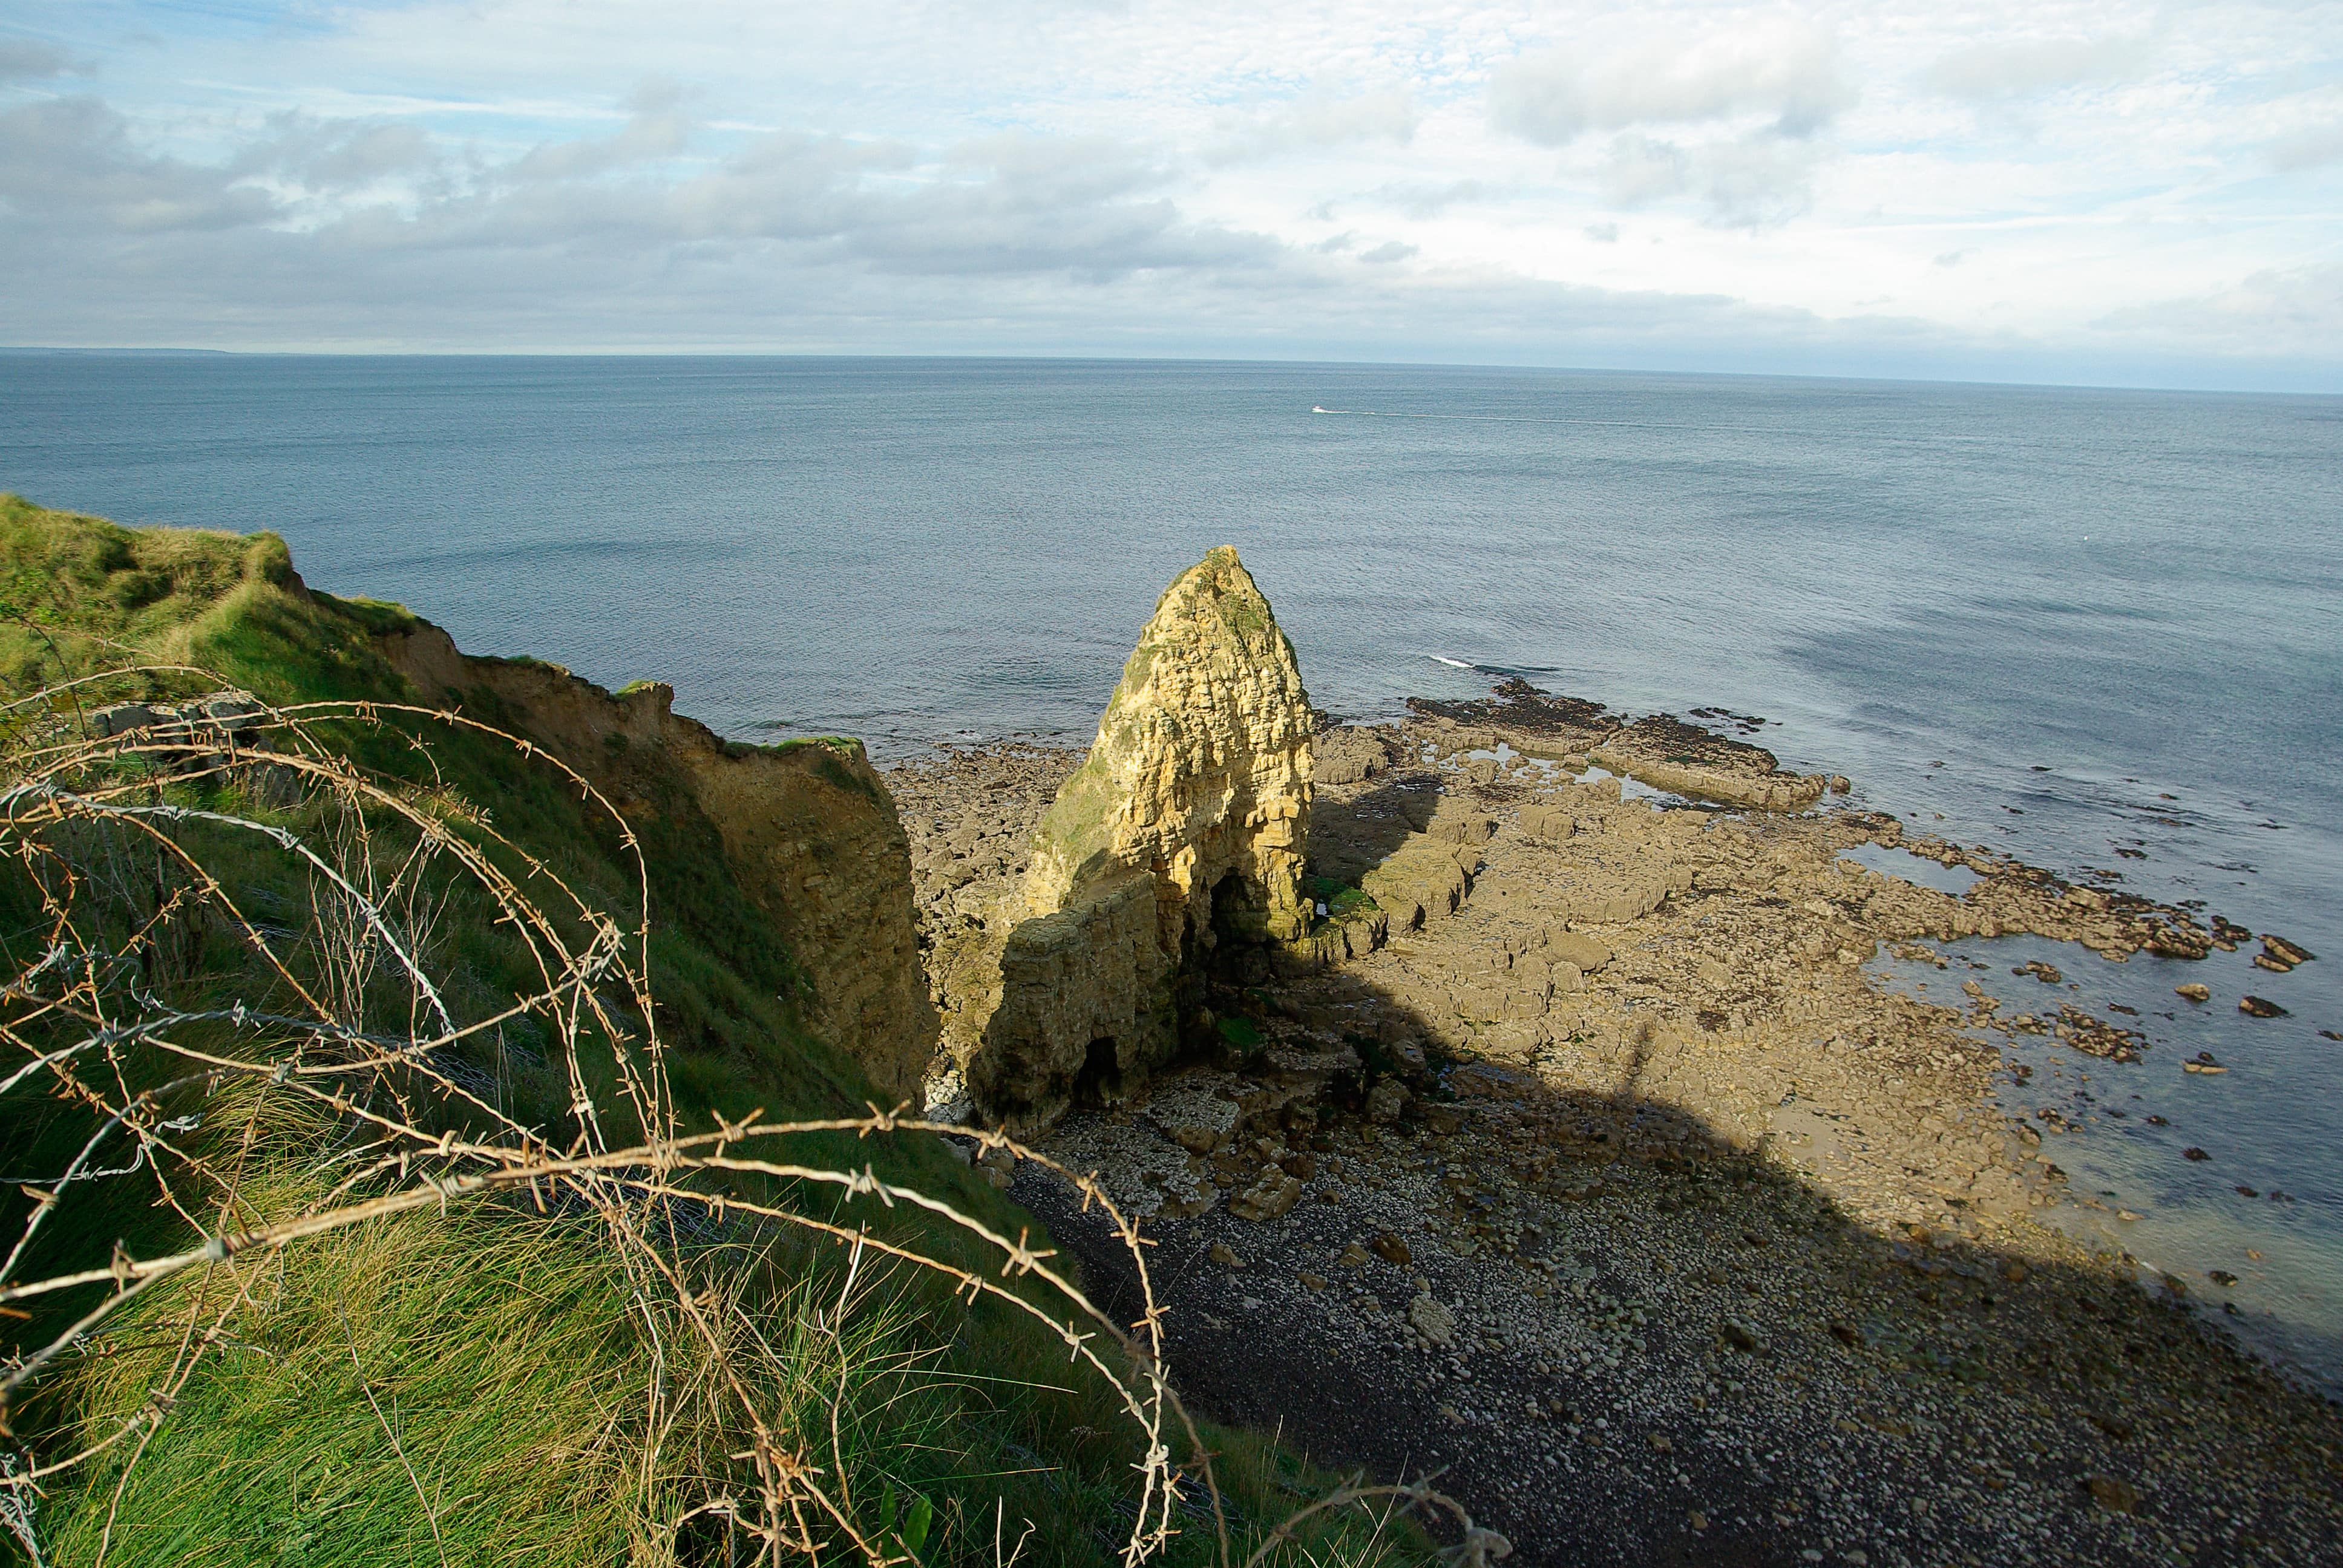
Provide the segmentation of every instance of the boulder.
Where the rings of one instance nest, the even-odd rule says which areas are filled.
[[[1366,1104],[1367,1116],[1371,1122],[1386,1125],[1396,1121],[1404,1111],[1411,1098],[1407,1088],[1396,1079],[1385,1078],[1377,1082],[1368,1095]]]
[[[157,721],[157,711],[153,706],[140,702],[126,702],[98,709],[90,716],[89,726],[94,736],[102,739],[125,736],[151,727]]]
[[[1568,932],[1549,933],[1544,950],[1551,960],[1574,965],[1582,974],[1598,972],[1610,960],[1611,950],[1607,945],[1589,936]]]
[[[1463,846],[1478,846],[1485,843],[1491,836],[1494,824],[1484,812],[1453,797],[1442,797],[1424,829],[1426,835],[1436,841]]]
[[[1182,1147],[1198,1154],[1208,1154],[1226,1145],[1236,1132],[1242,1119],[1242,1110],[1234,1100],[1207,1085],[1191,1081],[1154,1095],[1146,1108],[1146,1118]]]
[[[1452,1311],[1427,1292],[1420,1294],[1412,1300],[1407,1310],[1407,1320],[1427,1342],[1441,1349],[1452,1348],[1454,1342],[1458,1325]]]
[[[1302,1195],[1302,1182],[1273,1165],[1265,1169],[1252,1186],[1229,1199],[1228,1210],[1235,1217],[1255,1222],[1262,1222],[1282,1217],[1295,1206]]]
[[[1520,816],[1521,829],[1526,835],[1533,838],[1558,840],[1571,838],[1575,830],[1575,815],[1564,806],[1534,802],[1523,808]]]
[[[1390,766],[1389,747],[1382,732],[1370,729],[1346,726],[1329,728],[1316,736],[1313,780],[1322,784],[1346,784],[1364,781],[1383,773]]]
[[[1363,872],[1359,882],[1397,930],[1403,930],[1453,913],[1466,892],[1466,874],[1457,860],[1454,844],[1443,844],[1423,834],[1410,834],[1382,863]]]

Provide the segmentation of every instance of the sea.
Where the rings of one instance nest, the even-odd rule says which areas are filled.
[[[668,680],[681,709],[739,739],[856,733],[882,761],[947,742],[1023,737],[1084,745],[1155,596],[1212,545],[1235,545],[1295,642],[1312,699],[1343,719],[1392,717],[1409,696],[1472,697],[1505,674],[1634,713],[1713,708],[1765,719],[1755,736],[1793,769],[1851,775],[1855,803],[2092,884],[2190,904],[2320,955],[2288,974],[2250,968],[2250,947],[2193,965],[2141,955],[2122,965],[2027,938],[1956,944],[2011,1009],[2132,1007],[2153,1048],[2127,1065],[2032,1046],[2033,1081],[2004,1089],[2013,1114],[2052,1106],[2075,1126],[2049,1142],[2076,1194],[2058,1222],[2186,1291],[2208,1319],[2331,1395],[2343,1393],[2343,397],[1454,367],[1243,363],[796,357],[363,357],[25,354],[0,355],[0,489],[129,524],[279,531],[314,587],[405,602],[476,652],[545,657],[603,684]],[[1881,960],[1882,982],[1946,992],[1964,974]],[[2065,971],[2056,994],[2005,971],[2037,957]],[[1919,879],[1946,873],[1896,850],[1870,862]],[[2288,1010],[2265,1020],[2237,1010],[2248,991]],[[2213,990],[2204,1007],[2173,994],[2187,980]],[[2183,1073],[2206,1050],[2227,1073]]]

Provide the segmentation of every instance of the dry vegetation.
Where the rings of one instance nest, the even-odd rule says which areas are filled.
[[[8,667],[21,696],[0,709],[0,1549],[35,1563],[892,1563],[1398,1562],[1430,1549],[1414,1519],[1449,1514],[1452,1559],[1481,1563],[1501,1547],[1430,1487],[1340,1486],[1259,1439],[1192,1422],[1168,1382],[1157,1308],[1126,1324],[1100,1310],[1028,1219],[970,1176],[932,1126],[840,1101],[853,1077],[794,1025],[784,971],[733,996],[717,919],[664,889],[699,869],[666,867],[577,773],[489,724],[402,704],[330,630],[393,611],[285,594],[282,546],[208,536],[136,535],[6,501]],[[1145,1280],[1146,1241],[1089,1180],[995,1137],[1104,1210]],[[126,699],[176,706],[128,735],[98,734],[93,713]],[[272,700],[206,716],[186,699],[240,682]],[[159,627],[182,660],[153,663]]]

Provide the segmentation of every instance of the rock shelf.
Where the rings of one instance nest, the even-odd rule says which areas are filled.
[[[1148,1218],[1183,1380],[1207,1409],[1298,1434],[1316,1457],[1393,1474],[1438,1466],[1530,1562],[1896,1563],[2324,1561],[2343,1551],[2343,1419],[2252,1361],[2179,1304],[2179,1281],[2137,1289],[2126,1259],[2089,1254],[2039,1218],[2064,1197],[2059,1115],[2005,1119],[1991,1096],[2007,1078],[1996,1040],[2036,1035],[2093,1058],[2126,1060],[2146,1047],[2138,1033],[2058,1002],[2029,1012],[2019,997],[2044,977],[1973,970],[1933,943],[2030,931],[2125,961],[2144,953],[2187,960],[2247,933],[1905,831],[1895,819],[1850,810],[1669,809],[1573,776],[1631,727],[1541,692],[1500,690],[1501,714],[1422,703],[1406,724],[1321,734],[1307,869],[1323,911],[1253,979],[1214,979],[1210,1005],[1243,1027],[1189,1069],[1061,1121],[1051,1145]],[[1078,753],[948,750],[888,775],[906,817],[936,999],[950,1007],[951,940],[1022,873],[1019,850]],[[1844,855],[1862,844],[1896,847],[1977,874],[1961,897],[1865,869]],[[1093,1223],[1021,1180],[1013,1188],[1106,1280],[1121,1266]],[[1946,973],[1945,1000],[1916,1000],[1873,973],[1883,952]],[[1726,751],[1747,779],[1782,775]]]

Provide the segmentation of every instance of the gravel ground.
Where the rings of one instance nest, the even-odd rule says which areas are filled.
[[[1571,1134],[1620,1109],[1559,1100],[1461,1101],[1457,1131],[1383,1130],[1334,1115],[1301,1200],[1283,1219],[1248,1223],[1223,1209],[1151,1225],[1179,1383],[1207,1412],[1283,1433],[1322,1462],[1394,1477],[1431,1471],[1514,1543],[1523,1563],[2324,1563],[2343,1559],[2343,1420],[2231,1348],[2194,1317],[2040,1235],[2022,1263],[2012,1253],[1883,1235],[1854,1222],[1781,1167],[1732,1152],[1648,1162]],[[1129,1282],[1128,1264],[1106,1235],[1029,1175],[1013,1188],[1101,1280]],[[1059,1141],[1071,1150],[1098,1130],[1076,1121]]]
[[[1951,1006],[1889,993],[1864,966],[1885,947],[1920,965],[1953,966],[1914,938],[1976,920],[1980,906],[1838,859],[1849,844],[1896,840],[1896,826],[1848,814],[1736,818],[1662,810],[1394,735],[1392,769],[1319,793],[1326,839],[1373,851],[1413,789],[1489,825],[1457,909],[1335,967],[1216,992],[1215,1009],[1256,1021],[1263,1049],[1152,1085],[1133,1101],[1070,1116],[1050,1144],[1145,1213],[1179,1384],[1203,1411],[1283,1434],[1322,1462],[1395,1479],[1433,1471],[1528,1563],[1909,1563],[2343,1562],[2343,1412],[2272,1374],[2179,1301],[2180,1281],[2143,1291],[2121,1253],[2093,1254],[2036,1218],[2068,1198],[2039,1131],[1992,1109],[1995,1091],[2024,1087],[1987,1040],[2016,1031],[2097,1055],[2132,1047],[2093,1020],[2039,1022],[1972,982]],[[1018,879],[1023,839],[1074,753],[953,751],[890,776],[910,826],[933,966]],[[1127,1259],[1030,1171],[1013,1185],[1106,1289],[1129,1289]],[[2036,931],[2101,917],[2085,900],[2020,868],[1998,868],[1996,918]]]

